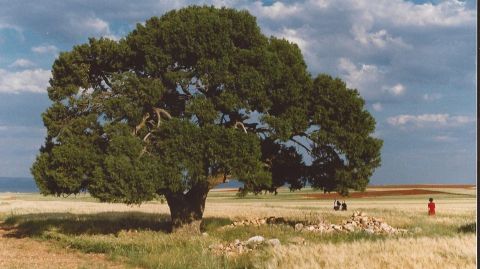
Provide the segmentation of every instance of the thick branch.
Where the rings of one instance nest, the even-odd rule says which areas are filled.
[[[103,74],[103,71],[101,75],[104,81],[107,85],[108,86],[111,88],[112,88],[112,84],[111,83],[104,73]]]
[[[255,128],[255,133],[271,133],[271,129],[267,128]]]
[[[157,116],[157,128],[159,127],[161,120],[161,115],[162,115],[168,119],[171,119],[172,117],[166,110],[159,108],[154,107],[153,109]]]
[[[153,132],[149,132],[148,134],[144,136],[143,141],[145,142],[152,133]]]
[[[156,127],[158,128],[160,126],[161,120],[161,115],[169,119],[173,118],[171,116],[166,110],[159,108],[154,107],[153,109],[157,116],[157,123]],[[151,131],[147,133],[142,140],[143,142],[147,142],[148,138],[152,135],[152,131]],[[143,156],[143,154],[147,152],[147,146],[144,146],[144,147],[141,152],[139,157]],[[144,115],[144,120],[142,120],[143,125],[139,128],[142,128],[145,124],[145,123],[148,118],[148,116],[146,119]],[[150,122],[153,124],[150,120],[149,122]],[[138,128],[137,132],[139,130]]]
[[[195,82],[195,86],[197,90],[206,96],[207,96],[208,89],[208,85],[206,84],[202,85],[204,82],[198,79]]]
[[[243,123],[241,122],[239,122],[237,121],[234,126],[235,128],[239,128],[239,126],[242,128],[245,133],[247,133],[247,131]]]
[[[307,152],[311,154],[312,152],[312,150],[298,141],[292,137],[289,139],[298,145],[302,147],[306,150],[307,150]]]
[[[186,95],[191,98],[192,97],[193,97],[192,93],[188,90],[188,86],[190,85],[188,85],[184,87],[184,86],[180,84],[180,87],[184,93]]]
[[[221,126],[224,122],[225,115],[223,112],[220,120],[220,121]]]
[[[136,135],[139,130],[141,129],[145,126],[148,119],[150,117],[149,113],[146,113],[143,117],[141,122],[136,126],[133,132],[133,135]]]

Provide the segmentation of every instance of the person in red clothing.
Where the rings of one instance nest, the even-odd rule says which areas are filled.
[[[433,198],[429,198],[428,209],[428,215],[435,215],[435,203],[433,202]]]

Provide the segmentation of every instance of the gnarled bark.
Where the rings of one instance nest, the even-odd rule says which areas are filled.
[[[165,196],[170,209],[171,216],[172,232],[182,232],[194,234],[200,234],[201,232],[200,228],[205,207],[205,203],[209,189],[207,184],[199,183],[191,188],[187,193],[177,192],[167,192]]]

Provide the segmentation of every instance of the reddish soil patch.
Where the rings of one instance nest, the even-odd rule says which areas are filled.
[[[381,196],[392,196],[411,195],[434,194],[443,194],[447,192],[418,189],[406,189],[404,190],[393,190],[377,191],[355,192],[350,193],[348,197],[351,198],[376,197]],[[344,197],[336,193],[331,193],[327,194],[310,194],[303,196],[308,198],[323,199],[340,199]]]
[[[477,187],[475,186],[477,185],[465,184],[412,184],[408,185],[372,185],[367,187],[376,188],[463,188],[468,189]]]

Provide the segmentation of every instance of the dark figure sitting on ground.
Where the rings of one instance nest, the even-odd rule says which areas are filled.
[[[337,211],[340,209],[340,202],[336,200],[334,200],[334,210]]]
[[[341,206],[341,210],[344,211],[348,210],[347,209],[347,205],[344,200]]]

